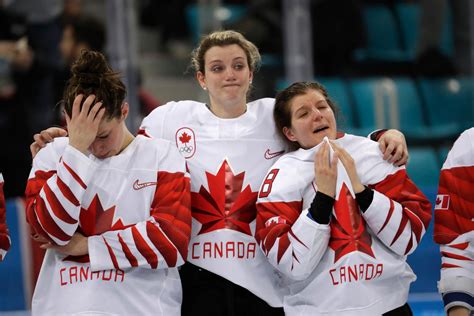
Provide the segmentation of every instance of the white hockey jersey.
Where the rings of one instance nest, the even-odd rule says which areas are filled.
[[[6,203],[3,189],[4,181],[3,176],[0,172],[0,262],[4,259],[11,245],[11,242],[8,229],[6,222]]]
[[[38,153],[34,160],[27,186],[27,218],[33,230],[59,245],[66,245],[76,231],[88,237],[89,256],[66,256],[51,249],[47,250],[33,296],[32,311],[34,315],[179,315],[182,297],[178,266],[184,263],[191,229],[189,182],[185,169],[185,162],[172,143],[162,140],[153,140],[139,135],[118,155],[101,160],[91,155],[87,156],[68,145],[68,138],[57,138]]]
[[[474,306],[474,176],[474,127],[462,133],[453,146],[441,170],[438,193],[434,210],[435,221],[434,232],[434,239],[440,246],[442,258],[441,279],[438,285],[440,292],[443,296],[446,311],[454,305],[464,306],[473,310]]]
[[[188,261],[196,265],[221,276],[247,289],[267,302],[272,307],[282,306],[282,297],[279,275],[269,263],[254,238],[255,226],[257,193],[265,173],[278,157],[284,153],[285,146],[277,137],[273,120],[274,99],[261,99],[247,104],[247,111],[238,118],[222,119],[215,116],[204,103],[189,101],[171,102],[159,107],[143,120],[140,132],[149,136],[166,139],[174,142],[187,161],[187,165],[191,178],[192,213],[193,219],[192,236],[189,246]]]
[[[365,138],[346,134],[337,139],[336,143],[342,147],[353,157],[360,180],[374,190],[373,201],[364,213],[359,210],[348,175],[340,161],[338,162],[336,196],[330,225],[317,224],[310,216],[308,210],[315,196],[317,189],[314,179],[314,157],[320,145],[308,150],[301,149],[283,156],[274,165],[263,182],[257,205],[257,239],[271,263],[288,277],[290,293],[284,300],[285,315],[380,315],[406,303],[410,283],[417,279],[406,262],[406,255],[414,251],[425,232],[431,218],[430,203],[407,176],[404,168],[396,167],[384,161],[377,144]]]

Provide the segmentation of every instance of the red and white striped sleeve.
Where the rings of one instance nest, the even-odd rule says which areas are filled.
[[[33,231],[43,236],[55,244],[62,246],[68,243],[77,229],[81,207],[80,202],[87,188],[88,184],[96,169],[96,164],[83,154],[71,146],[64,144],[68,139],[57,139],[39,152],[33,161],[33,165],[26,188],[26,217]]]
[[[361,183],[373,189],[373,197],[371,203],[362,210],[362,214],[367,224],[380,241],[392,251],[399,255],[404,256],[413,252],[421,240],[427,229],[431,218],[431,205],[429,201],[408,176],[405,167],[397,167],[390,163],[385,161],[377,143],[352,135],[340,139],[341,144],[353,157]]]
[[[370,228],[385,245],[394,252],[402,256],[410,254],[416,249],[427,229],[431,218],[431,204],[424,194],[420,191],[408,176],[404,167],[397,169],[391,165],[388,166],[395,169],[392,173],[388,173],[382,181],[376,183],[368,184],[374,191],[373,201],[363,215]],[[388,164],[380,159],[381,164],[389,165]],[[373,169],[377,169],[377,165],[373,165]]]
[[[301,177],[294,177],[298,172],[292,167],[296,164],[280,159],[268,173],[262,185],[259,195],[257,206],[256,239],[272,265],[285,275],[293,279],[302,280],[308,277],[320,261],[327,249],[330,235],[329,225],[319,224],[308,215],[308,209],[303,209],[303,202],[304,190],[307,184],[302,182]]]
[[[110,269],[123,269],[131,267],[142,267],[154,269],[175,267],[183,264],[187,257],[188,245],[191,232],[190,185],[189,177],[185,170],[185,161],[174,146],[169,146],[166,156],[161,160],[160,169],[157,173],[157,186],[150,209],[150,217],[146,220],[121,230],[109,231],[97,236],[88,237],[89,254],[91,269],[95,271]]]
[[[441,268],[441,279],[439,283],[439,290],[442,295],[446,310],[454,306],[463,306],[470,309],[474,309],[474,199],[473,195],[474,181],[474,128],[463,132],[450,151],[441,171],[437,198],[434,210],[434,239],[440,246],[442,263]]]
[[[6,203],[3,189],[4,181],[3,176],[0,172],[0,262],[4,259],[11,245],[11,242],[8,229],[6,222]]]

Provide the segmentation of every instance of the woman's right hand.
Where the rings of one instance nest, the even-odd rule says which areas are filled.
[[[60,137],[64,137],[68,135],[67,131],[61,128],[57,127],[50,127],[33,136],[34,140],[34,141],[30,146],[30,151],[33,159],[39,151],[41,149],[45,147],[47,143],[52,142],[54,138]]]
[[[69,135],[69,144],[86,155],[88,153],[88,149],[95,139],[97,135],[100,124],[106,108],[102,107],[102,102],[98,102],[94,103],[95,99],[95,95],[89,95],[84,101],[81,108],[81,105],[84,95],[80,94],[74,99],[71,116],[65,114]]]
[[[318,191],[327,195],[331,197],[335,198],[336,187],[337,177],[337,168],[338,156],[335,152],[332,159],[330,159],[330,152],[328,143],[324,141],[319,151],[316,153],[314,165],[315,179],[317,190]]]

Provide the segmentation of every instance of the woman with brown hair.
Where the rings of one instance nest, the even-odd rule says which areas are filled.
[[[124,124],[129,111],[125,96],[125,87],[118,74],[111,69],[101,53],[84,50],[72,67],[72,74],[64,93],[64,105],[69,137],[57,138],[35,156],[26,189],[27,205],[27,219],[37,240],[47,249],[33,297],[32,312],[39,315],[77,314],[126,315],[134,314],[147,315],[157,314],[176,315],[180,314],[181,286],[177,267],[186,259],[191,227],[189,184],[184,161],[172,143],[162,140],[154,140],[141,136],[134,137]]]
[[[401,315],[412,315],[407,299],[410,285],[416,278],[406,261],[406,257],[415,250],[428,227],[431,216],[431,206],[428,200],[409,178],[404,167],[397,167],[384,160],[377,144],[367,138],[338,132],[335,115],[337,110],[324,87],[317,83],[297,82],[280,92],[276,97],[274,115],[277,130],[282,138],[294,150],[282,156],[270,169],[262,184],[257,205],[257,217],[256,238],[271,264],[288,278],[288,293],[284,299],[284,310],[286,315]]]

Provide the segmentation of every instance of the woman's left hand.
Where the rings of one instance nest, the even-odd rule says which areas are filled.
[[[379,146],[383,154],[383,159],[388,161],[396,166],[400,166],[405,165],[408,161],[409,156],[406,141],[404,135],[399,131],[395,129],[389,129],[378,139]]]
[[[54,245],[51,243],[43,243],[40,247],[44,249],[53,249],[63,254],[68,255],[75,256],[88,255],[88,238],[80,233],[76,232],[72,237],[68,244],[63,246]]]
[[[335,142],[331,141],[331,146],[337,154],[340,160],[344,166],[347,172],[351,182],[353,188],[355,193],[360,193],[366,188],[362,184],[358,176],[354,160],[348,152],[341,147],[336,144]]]

